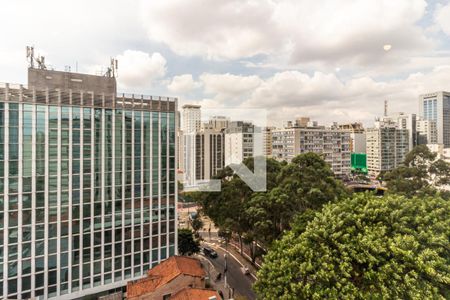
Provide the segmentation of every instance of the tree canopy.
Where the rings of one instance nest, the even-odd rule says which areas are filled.
[[[366,192],[338,202],[326,204],[307,225],[305,230],[296,230],[297,224],[293,224],[293,230],[285,234],[282,239],[274,243],[272,250],[266,255],[254,287],[260,299],[435,299],[450,299],[450,220],[448,216],[450,206],[448,201],[436,196],[428,196],[424,198],[408,198],[397,195],[388,195],[380,198]]]
[[[190,255],[199,252],[200,249],[198,241],[194,239],[193,233],[190,229],[180,228],[178,231],[178,250],[180,255]]]
[[[442,197],[449,198],[450,195],[442,189],[445,185],[450,185],[450,165],[441,159],[437,159],[437,155],[431,152],[426,145],[419,145],[406,155],[405,159],[402,165],[395,169],[383,175],[382,179],[386,182],[389,193],[401,194],[410,197],[424,195],[434,195],[440,193]]]

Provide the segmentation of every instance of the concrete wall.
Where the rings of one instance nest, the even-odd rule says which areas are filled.
[[[116,78],[113,77],[99,76],[67,72],[29,68],[28,71],[28,86],[33,86],[39,89],[67,89],[88,91],[92,91],[99,94],[104,93],[107,95],[116,94]]]

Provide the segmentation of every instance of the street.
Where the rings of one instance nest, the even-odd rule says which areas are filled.
[[[227,257],[227,282],[230,287],[234,288],[235,292],[235,296],[238,295],[245,296],[248,300],[252,300],[256,299],[256,296],[252,289],[252,285],[256,280],[250,275],[244,275],[241,270],[241,264],[234,258],[228,254]],[[211,247],[218,253],[218,257],[213,259],[213,258],[206,257],[213,265],[218,271],[222,273],[222,278],[224,279],[225,258],[224,257],[225,251],[215,245],[207,244]],[[227,297],[229,295],[223,295]]]

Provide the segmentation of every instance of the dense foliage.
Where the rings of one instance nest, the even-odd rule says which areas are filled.
[[[296,230],[296,221],[292,231],[284,235],[282,239],[274,244],[271,251],[266,255],[264,263],[258,274],[258,280],[254,287],[260,299],[450,299],[450,250],[449,237],[450,233],[449,202],[437,196],[428,196],[424,198],[409,198],[392,194],[381,198],[370,194],[356,194],[339,202],[326,204],[321,212],[315,214],[314,219],[303,229]],[[300,227],[305,225],[300,221]]]
[[[281,235],[283,231],[290,228],[290,224],[297,214],[305,213],[305,225],[309,217],[325,203],[333,201],[346,194],[345,190],[341,182],[335,179],[332,170],[319,155],[313,153],[301,154],[293,159],[291,163],[280,163],[273,159],[267,159],[267,192],[253,192],[229,167],[222,171],[216,178],[221,179],[222,188],[221,192],[199,193],[190,196],[196,198],[203,210],[204,214],[210,217],[219,228],[228,230],[237,235],[241,242],[251,243],[255,241],[267,247]],[[243,162],[252,170],[252,158]],[[253,260],[257,253],[251,253]]]
[[[445,198],[449,198],[450,194],[441,188],[450,185],[450,165],[441,159],[437,159],[436,153],[432,153],[426,145],[420,145],[415,147],[412,151],[408,153],[402,165],[399,167],[383,175],[382,178],[387,184],[388,191],[391,193],[400,194],[409,197],[424,195],[434,195],[439,194]]]
[[[178,231],[178,251],[180,255],[191,255],[195,253],[199,252],[200,249],[198,241],[194,239],[193,232],[189,229],[181,229],[181,227]]]

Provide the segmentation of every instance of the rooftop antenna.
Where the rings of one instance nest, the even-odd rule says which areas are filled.
[[[387,117],[388,115],[388,100],[385,100],[384,103],[384,116]]]
[[[26,46],[26,55],[27,59],[29,62],[29,66],[30,68],[34,68],[34,46]]]
[[[113,58],[111,58],[110,61],[110,67],[108,67],[106,72],[105,76],[110,77],[117,77],[118,73],[117,74],[118,64],[118,60]]]
[[[45,64],[45,57],[43,56],[38,56],[36,59],[37,64],[38,62],[38,68],[42,70],[46,70],[47,68]]]

